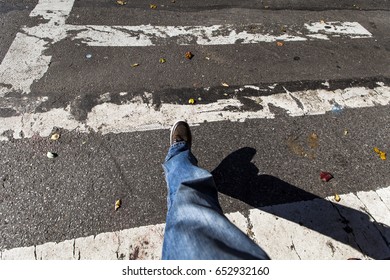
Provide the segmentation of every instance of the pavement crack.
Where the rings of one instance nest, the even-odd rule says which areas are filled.
[[[292,246],[291,244],[290,249],[294,251],[300,260],[302,260],[301,256],[299,254],[296,249],[293,239],[292,235],[291,237],[290,235]]]
[[[383,225],[385,224],[379,222],[375,219],[373,215],[372,215],[368,212],[366,204],[362,201],[358,195],[356,195],[359,200],[364,206],[364,208],[362,209],[373,221],[373,223],[372,223],[379,233],[383,240],[387,246],[390,246],[390,239],[389,241],[382,231],[380,227],[384,228],[383,227],[387,225]]]
[[[76,251],[76,239],[73,239],[73,259],[76,259],[76,253],[75,255]]]
[[[387,204],[378,193],[376,190],[375,192],[378,196],[380,200],[385,206],[390,212],[390,209]]]
[[[341,222],[346,225],[345,226],[343,229],[348,233],[346,234],[351,234],[351,235],[356,246],[359,251],[360,252],[365,255],[365,253],[358,243],[357,240],[356,236],[352,228],[350,227],[349,222],[342,214],[340,210],[335,204],[330,201],[329,202],[339,215],[341,219]],[[334,253],[332,248],[331,246],[332,252],[333,253]],[[328,243],[327,244],[329,247]]]
[[[257,240],[256,239],[255,235],[253,231],[253,225],[250,219],[250,214],[249,210],[245,210],[247,211],[238,212],[241,213],[246,219],[246,224],[247,226],[246,231],[246,235],[252,240],[256,243],[258,244]]]
[[[116,256],[118,260],[124,259],[120,256],[122,255],[119,255],[119,250],[121,245],[121,241],[118,233],[116,232],[114,232],[114,233],[118,240],[118,244],[115,254],[116,252]]]

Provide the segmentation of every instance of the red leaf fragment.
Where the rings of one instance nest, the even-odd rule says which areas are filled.
[[[328,172],[326,172],[322,171],[320,174],[320,179],[325,182],[327,182],[333,178],[334,178],[333,175]]]

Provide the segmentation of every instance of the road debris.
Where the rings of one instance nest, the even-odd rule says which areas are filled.
[[[331,108],[332,113],[336,114],[340,114],[342,112],[343,108],[343,106],[339,104],[337,102],[333,104],[332,109]]]
[[[192,59],[194,55],[190,52],[189,51],[185,53],[185,57],[190,60],[191,59]]]
[[[334,200],[337,202],[339,202],[341,200],[340,196],[336,193],[334,196]]]
[[[229,84],[228,84],[224,82],[222,82],[221,85],[225,87],[229,87]]]
[[[331,180],[333,178],[334,178],[332,174],[331,173],[322,171],[320,174],[320,178],[323,182],[327,182]]]
[[[119,199],[120,200],[116,200],[114,209],[115,209],[116,212],[121,206],[121,200]]]
[[[375,154],[376,152],[382,160],[386,160],[386,154],[385,152],[380,150],[376,147],[374,147]]]
[[[166,59],[162,58],[160,58],[159,60],[159,64],[160,63],[162,64],[166,62]]]
[[[118,0],[115,2],[119,5],[123,5],[122,6],[127,4],[127,2],[126,1]]]
[[[47,157],[51,159],[52,159],[58,156],[56,153],[48,152],[47,153]]]
[[[310,134],[308,139],[309,145],[311,149],[316,149],[319,145],[318,141],[319,139],[318,135],[317,134],[313,132],[314,133]]]
[[[192,98],[191,97],[188,101],[189,104],[195,104],[195,100]]]
[[[58,140],[60,138],[60,134],[56,133],[55,133],[51,135],[50,139],[54,141]]]
[[[344,136],[346,136],[349,132],[346,128],[344,131]]]
[[[139,66],[141,64],[137,63],[135,63],[130,66],[133,67],[133,68]]]
[[[210,57],[205,57],[206,60],[210,60]]]

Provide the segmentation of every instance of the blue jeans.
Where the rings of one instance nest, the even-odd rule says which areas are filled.
[[[265,259],[269,259],[268,255],[246,235],[225,217],[218,202],[218,195],[214,180],[211,174],[207,171],[198,167],[196,160],[185,141],[173,144],[169,150],[163,166],[168,187],[168,208],[162,253],[162,259]]]

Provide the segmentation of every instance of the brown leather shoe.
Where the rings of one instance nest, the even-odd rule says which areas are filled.
[[[170,139],[170,145],[182,141],[188,142],[187,143],[190,149],[191,147],[192,141],[192,137],[189,125],[184,121],[178,121],[172,126],[171,130]]]

